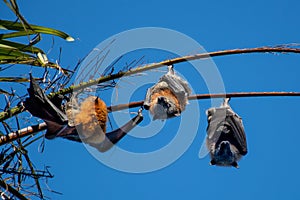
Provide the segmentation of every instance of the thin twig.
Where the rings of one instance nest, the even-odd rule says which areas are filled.
[[[35,181],[35,185],[38,191],[39,197],[42,199],[44,199],[43,191],[42,191],[39,181],[39,179],[36,174],[33,164],[30,159],[28,154],[26,150],[24,154],[23,154],[31,171],[32,174]]]
[[[20,193],[20,192],[16,190],[8,184],[7,184],[2,180],[0,180],[0,186],[6,190],[6,189],[12,194],[16,197],[21,200],[29,200],[24,196]]]
[[[210,94],[202,94],[192,95],[187,99],[192,100],[208,99],[213,98],[221,98],[228,97],[233,98],[242,97],[240,98],[247,97],[259,97],[280,96],[300,96],[300,92],[240,92],[238,93],[232,93]],[[46,129],[47,127],[46,123],[42,122],[44,123],[42,123],[24,128],[15,132],[10,133],[6,136],[1,136],[0,139],[0,146],[6,144],[15,140],[41,131]],[[129,108],[139,107],[143,105],[143,101],[138,101],[136,102],[131,102],[127,104],[122,104],[111,106],[107,108],[109,112],[112,112],[121,110]]]
[[[29,173],[29,170],[23,169],[22,171],[18,171],[14,169],[0,169],[0,173],[3,174],[3,173],[8,174],[15,174],[29,176],[35,178],[42,178],[40,177],[47,178],[53,178],[54,176],[48,172],[46,171],[39,170],[35,170],[36,173],[34,174],[30,171]]]

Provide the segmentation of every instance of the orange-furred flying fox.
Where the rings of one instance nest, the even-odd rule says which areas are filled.
[[[91,96],[85,99],[80,106],[76,105],[76,101],[71,99],[67,104],[65,110],[60,109],[62,100],[62,98],[57,98],[51,102],[48,97],[47,97],[37,83],[31,78],[30,88],[28,90],[29,96],[24,103],[26,109],[34,116],[43,119],[47,125],[47,131],[45,135],[46,139],[52,139],[59,137],[79,142],[84,142],[96,148],[100,151],[103,152],[108,150],[128,133],[132,129],[143,120],[143,117],[140,109],[137,115],[123,126],[111,132],[106,133],[106,126],[108,113],[106,104],[99,97]]]
[[[150,111],[153,116],[153,120],[160,119],[165,119],[177,116],[179,116],[183,110],[184,111],[186,106],[188,103],[188,97],[191,92],[191,90],[187,82],[177,75],[175,73],[172,65],[168,67],[168,73],[164,75],[160,78],[159,82],[147,90],[146,98],[144,102],[144,108]]]

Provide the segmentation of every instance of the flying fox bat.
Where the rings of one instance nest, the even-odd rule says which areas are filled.
[[[241,117],[238,116],[231,108],[229,104],[229,98],[225,98],[223,104],[218,108],[211,108],[206,111],[208,123],[207,131],[206,144],[209,151],[211,159],[210,163],[211,165],[226,166],[232,166],[238,168],[238,162],[241,158],[247,154],[247,148],[246,137]]]
[[[159,81],[155,85],[148,89],[144,103],[144,108],[149,111],[153,116],[153,120],[160,119],[164,120],[165,119],[180,116],[181,112],[185,110],[185,108],[188,103],[188,97],[191,92],[191,90],[187,82],[177,75],[175,73],[172,65],[168,67],[168,73],[162,76]]]
[[[71,106],[72,102],[67,102],[65,113],[60,107],[62,101],[62,97],[55,98],[54,102],[50,101],[36,82],[31,77],[30,87],[28,90],[29,96],[24,103],[25,108],[34,116],[43,119],[47,125],[47,131],[45,135],[46,139],[53,139],[57,137],[60,137],[74,141],[86,143],[96,148],[101,152],[104,152],[108,150],[121,139],[138,124],[143,120],[142,109],[140,109],[137,115],[120,128],[106,134],[107,110],[106,104],[99,98],[94,96],[87,97],[79,106]]]

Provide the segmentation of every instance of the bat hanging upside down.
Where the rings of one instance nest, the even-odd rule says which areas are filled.
[[[187,82],[177,75],[175,73],[172,65],[168,67],[168,73],[164,75],[160,78],[159,82],[147,90],[146,98],[144,102],[144,108],[149,111],[153,116],[153,120],[160,119],[164,120],[165,119],[173,117],[180,116],[181,112],[185,110],[185,107],[188,103],[188,97],[192,91],[189,87]]]
[[[237,160],[238,161],[247,154],[247,148],[246,137],[243,125],[242,120],[231,108],[229,104],[229,98],[225,98],[223,104],[218,108],[211,108],[206,111],[208,123],[206,143],[207,147],[210,152],[211,160],[210,165],[226,166],[232,166],[238,168]]]
[[[100,98],[93,96],[88,97],[81,103],[80,107],[78,106],[73,98],[67,103],[65,112],[60,109],[63,98],[57,96],[53,99],[49,100],[37,83],[31,78],[30,88],[28,88],[29,96],[24,103],[26,109],[34,116],[43,119],[47,125],[47,131],[45,135],[46,139],[52,139],[59,137],[79,142],[84,142],[96,148],[101,152],[104,152],[108,150],[121,139],[138,124],[143,120],[143,117],[140,109],[137,115],[123,126],[111,132],[106,133],[106,128],[107,116],[108,114],[106,105]]]

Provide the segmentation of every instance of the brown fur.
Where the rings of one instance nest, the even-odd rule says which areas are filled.
[[[101,99],[94,96],[90,96],[83,101],[80,106],[80,111],[79,113],[75,115],[75,124],[82,124],[82,132],[83,138],[87,138],[85,142],[89,142],[93,143],[96,142],[100,142],[104,140],[104,136],[106,132],[106,131],[107,113],[108,115],[106,104]]]
[[[157,92],[152,94],[151,98],[150,109],[149,109],[151,114],[153,115],[154,113],[152,107],[153,109],[153,104],[154,106],[157,102],[158,97],[160,96],[164,96],[168,98],[170,100],[174,102],[177,108],[181,111],[181,108],[178,100],[174,94],[170,89],[166,88],[164,89],[162,89]]]

